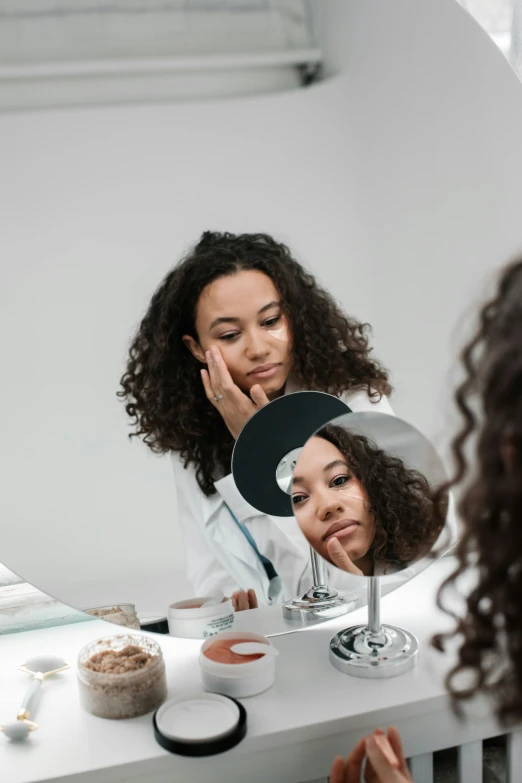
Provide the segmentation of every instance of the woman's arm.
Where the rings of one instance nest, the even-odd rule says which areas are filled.
[[[194,471],[190,466],[185,469],[177,454],[172,454],[176,485],[179,522],[185,549],[187,575],[196,595],[204,595],[218,588],[229,596],[238,591],[255,590],[260,605],[268,604],[268,579],[263,567],[252,548],[232,517],[222,497],[218,492],[207,498],[198,486]]]

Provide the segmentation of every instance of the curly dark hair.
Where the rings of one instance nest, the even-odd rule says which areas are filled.
[[[207,497],[215,493],[215,479],[229,472],[234,441],[218,411],[208,403],[201,380],[199,363],[181,340],[185,333],[198,340],[195,328],[196,309],[202,291],[217,278],[246,270],[259,270],[271,278],[281,296],[282,306],[293,332],[293,375],[305,388],[339,395],[345,391],[363,389],[374,399],[391,393],[387,372],[369,356],[368,326],[346,316],[333,299],[292,256],[289,249],[266,234],[232,234],[206,231],[192,250],[164,279],[156,291],[131,343],[126,370],[120,381],[121,387],[117,394],[126,401],[126,409],[135,430],[130,436],[143,436],[144,441],[154,453],[179,452],[185,466],[194,464],[199,487]]]
[[[345,457],[351,471],[361,483],[369,499],[369,512],[373,517],[375,528],[370,554],[375,561],[403,566],[422,557],[430,552],[442,529],[445,517],[442,504],[434,505],[435,490],[421,472],[407,468],[401,459],[386,452],[367,437],[337,425],[328,425],[317,432],[317,436],[332,443]]]
[[[456,465],[455,473],[447,488],[461,482],[469,472],[469,462],[465,452],[471,441],[476,443],[476,466],[457,505],[464,529],[455,553],[458,559],[457,567],[441,586],[437,599],[438,606],[454,618],[455,626],[451,632],[435,635],[433,645],[443,651],[446,641],[455,637],[460,641],[457,663],[448,674],[446,681],[456,715],[463,716],[463,703],[480,692],[491,698],[499,721],[504,725],[522,719],[522,289],[522,258],[506,267],[501,275],[495,296],[482,307],[475,335],[463,351],[461,360],[467,375],[454,396],[463,421],[462,427],[451,444]],[[444,605],[444,597],[449,587],[456,591],[456,581],[470,566],[476,569],[478,581],[466,598],[466,615],[462,617]],[[457,682],[471,674],[471,683]]]

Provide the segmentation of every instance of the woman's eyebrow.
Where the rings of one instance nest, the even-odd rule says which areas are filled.
[[[333,468],[336,467],[343,467],[349,470],[349,466],[348,465],[345,461],[338,459],[335,460],[329,463],[323,468],[323,472],[327,472]]]
[[[258,312],[258,314],[260,314],[273,307],[276,307],[281,305],[281,301],[272,301],[266,305],[261,308]]]
[[[241,319],[237,317],[228,316],[226,317],[218,317],[211,323],[209,328],[211,329],[220,324],[225,323],[239,323]],[[273,307],[280,306],[281,302],[272,301],[261,308],[258,312],[258,315],[272,308]]]
[[[324,474],[333,468],[337,467],[341,467],[345,468],[349,471],[350,470],[348,464],[342,460],[337,459],[327,464],[323,469]],[[292,485],[305,482],[305,478],[301,476],[296,476],[294,475]]]

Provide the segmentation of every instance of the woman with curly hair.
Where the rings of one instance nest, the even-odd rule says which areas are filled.
[[[328,425],[308,441],[297,460],[292,487],[294,512],[300,527],[311,546],[326,560],[346,572],[363,576],[385,575],[404,569],[430,552],[442,529],[441,518],[433,502],[434,492],[425,476],[417,470],[408,469],[401,459],[386,452],[366,437],[340,426]]]
[[[454,395],[464,423],[451,444],[456,465],[455,476],[439,492],[461,483],[472,472],[457,505],[464,530],[456,550],[457,566],[439,589],[437,604],[456,621],[450,633],[437,634],[433,639],[434,646],[441,651],[449,639],[458,639],[457,662],[446,677],[446,685],[456,714],[464,718],[464,703],[481,694],[488,697],[500,724],[509,727],[522,721],[522,258],[507,266],[501,275],[495,296],[481,308],[476,334],[463,351],[461,359],[466,376]],[[373,769],[376,783],[412,783],[398,732],[390,727],[387,738],[380,729],[360,742],[345,762],[341,757],[335,759],[330,775],[330,783],[343,783],[357,779],[365,752]],[[473,587],[465,599],[465,612],[454,612],[444,606],[444,597],[449,589],[456,590],[459,578],[468,571],[475,575]],[[473,444],[475,463],[471,472],[468,455]]]
[[[292,257],[289,249],[266,234],[235,234],[206,232],[183,260],[168,273],[154,294],[132,342],[119,396],[123,398],[134,428],[133,436],[140,436],[154,453],[172,455],[178,498],[179,520],[184,536],[188,576],[197,595],[205,595],[218,588],[227,594],[253,587],[262,605],[287,600],[312,584],[308,550],[295,523],[260,514],[242,499],[231,476],[231,459],[234,442],[245,423],[259,408],[280,395],[299,390],[318,390],[342,397],[353,410],[376,409],[392,412],[386,397],[391,391],[386,371],[371,356],[366,325],[346,316],[328,293],[319,287],[313,276]]]

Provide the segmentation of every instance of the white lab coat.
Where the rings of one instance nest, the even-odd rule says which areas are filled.
[[[228,596],[236,590],[254,588],[260,606],[281,603],[306,592],[313,584],[309,545],[300,530],[295,517],[279,517],[264,515],[247,503],[239,492],[231,474],[215,482],[216,493],[207,498],[198,486],[193,465],[184,468],[178,452],[173,452],[172,457],[177,490],[178,516],[185,547],[187,575],[196,596],[204,596],[219,588]],[[343,594],[356,597],[366,590],[366,580],[343,572],[325,563],[329,586],[335,587]],[[363,390],[343,395],[343,399],[352,411],[374,410],[393,415],[393,411],[386,397],[374,403]],[[260,552],[271,561],[280,579],[270,581],[255,551],[230,514],[227,505],[251,534]],[[298,391],[289,379],[285,393]],[[404,571],[396,574],[396,580],[404,581],[409,577],[400,578]]]

